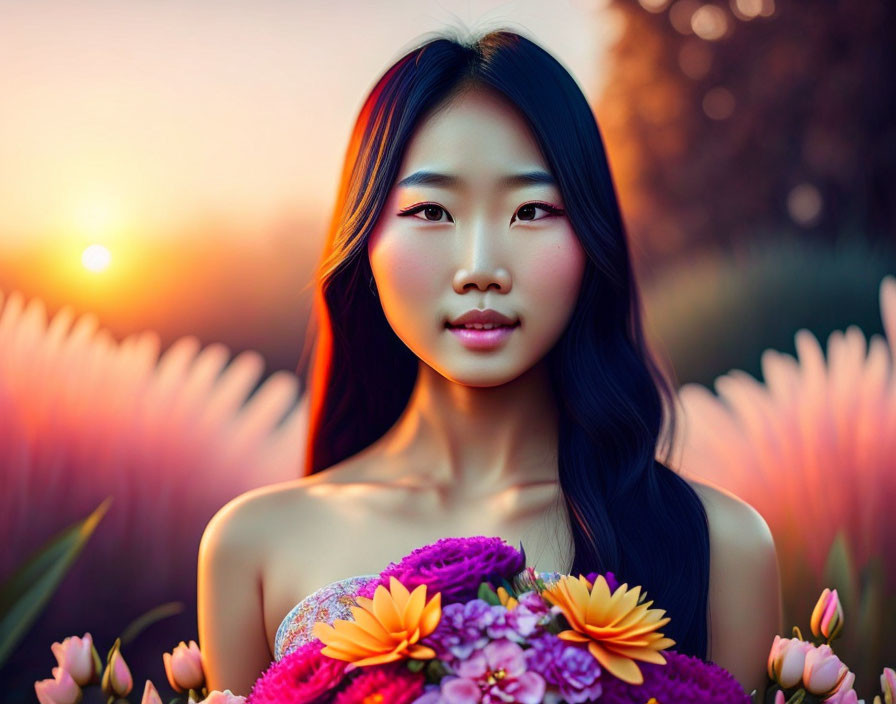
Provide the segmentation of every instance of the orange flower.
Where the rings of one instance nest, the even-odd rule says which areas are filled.
[[[576,578],[564,575],[541,592],[543,596],[559,607],[572,628],[559,633],[558,637],[564,640],[588,644],[589,651],[599,662],[602,667],[618,678],[630,684],[643,684],[643,675],[634,660],[662,664],[666,662],[659,651],[675,644],[674,640],[662,637],[656,630],[671,620],[667,618],[660,619],[665,610],[648,608],[653,600],[639,605],[640,585],[630,590],[623,583],[612,595],[604,576],[599,574],[592,589],[583,575]]]
[[[386,663],[406,658],[425,660],[434,658],[437,653],[432,649],[417,642],[435,629],[441,619],[441,595],[439,591],[426,603],[426,584],[421,584],[411,592],[394,577],[390,577],[390,586],[378,585],[372,598],[356,597],[357,606],[350,607],[354,620],[335,619],[332,626],[321,621],[314,624],[312,634],[326,645],[320,652],[333,658],[350,662],[347,671],[360,666]]]

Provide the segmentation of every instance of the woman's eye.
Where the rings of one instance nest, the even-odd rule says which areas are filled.
[[[549,216],[563,215],[566,211],[546,203],[529,203],[520,207],[511,219],[511,224],[514,220],[527,221],[537,221]],[[399,212],[398,216],[412,216],[431,222],[453,222],[451,216],[443,207],[433,204],[422,204]],[[544,211],[545,215],[541,217],[536,217],[538,210]],[[443,214],[447,219],[442,219]]]
[[[561,215],[565,212],[563,210],[547,204],[541,203],[530,203],[522,206],[518,209],[517,214],[514,218],[523,221],[531,221],[540,220],[549,215]],[[547,215],[543,217],[537,218],[535,216],[538,210],[544,211]]]
[[[423,204],[398,213],[401,216],[416,216],[417,213],[422,213],[423,217],[417,219],[424,219],[431,222],[452,222],[450,215],[441,206],[430,204]],[[447,220],[443,221],[440,216],[443,214],[447,216]]]

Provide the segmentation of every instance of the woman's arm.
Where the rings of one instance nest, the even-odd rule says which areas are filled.
[[[265,631],[262,604],[260,558],[256,536],[259,523],[253,521],[251,505],[236,499],[221,509],[207,525],[200,544],[198,563],[198,618],[199,642],[208,691],[230,689],[234,694],[248,696],[252,686],[272,660]]]
[[[749,694],[754,688],[763,696],[767,675],[767,658],[775,635],[781,634],[782,602],[779,568],[773,538],[766,522],[754,508],[733,495],[719,492],[715,497],[716,509],[710,523],[711,558],[710,579],[710,659],[733,674]]]

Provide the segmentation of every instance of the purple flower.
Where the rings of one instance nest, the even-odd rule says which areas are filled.
[[[538,627],[544,625],[552,617],[551,605],[536,591],[520,594],[517,598],[518,603],[516,607],[508,611],[506,618],[512,629],[521,636],[528,638],[533,635]]]
[[[546,687],[544,678],[527,668],[523,649],[517,644],[505,639],[500,639],[489,643],[482,649],[475,652],[467,659],[458,664],[457,675],[446,676],[441,683],[441,702],[448,704],[494,704],[510,702],[521,704],[541,704]]]
[[[529,669],[542,675],[547,684],[558,688],[564,700],[570,704],[577,704],[599,698],[602,693],[602,685],[600,679],[601,669],[596,659],[584,648],[576,646],[562,640],[553,634],[547,633],[529,640],[530,648],[524,652]]]
[[[612,594],[620,585],[613,572],[607,572],[603,575],[608,584],[609,589]],[[592,583],[596,580],[599,573],[595,572],[591,572],[584,576],[588,581]]]
[[[476,597],[480,583],[484,581],[493,581],[497,586],[502,578],[509,580],[524,568],[525,558],[523,554],[498,537],[477,536],[465,538],[443,538],[434,543],[416,549],[396,563],[392,563],[380,573],[380,579],[371,581],[359,590],[359,595],[370,598],[379,584],[389,586],[389,579],[392,575],[410,590],[421,584],[428,585],[428,593],[441,592],[441,605],[468,601]]]
[[[442,704],[443,700],[441,694],[440,688],[438,684],[426,684],[424,694],[413,701],[412,704]]]
[[[443,607],[439,624],[429,636],[421,640],[421,644],[432,647],[438,656],[450,669],[455,661],[467,659],[475,650],[483,648],[489,641],[504,639],[522,644],[535,634],[539,633],[542,625],[551,618],[550,606],[536,593],[521,595],[522,601],[511,610],[501,605],[492,605],[478,598],[464,604],[458,603],[449,604]]]
[[[665,649],[662,653],[667,664],[637,663],[644,677],[643,685],[630,685],[605,672],[601,678],[603,689],[601,704],[628,704],[632,701],[646,701],[652,696],[661,702],[684,701],[700,704],[750,704],[751,699],[731,673],[713,663]]]
[[[466,659],[475,650],[484,646],[489,640],[485,631],[495,618],[495,609],[484,600],[474,599],[465,604],[457,603],[449,604],[442,608],[441,618],[435,630],[428,636],[421,640],[421,644],[431,647],[435,650],[438,658],[449,664],[456,659]]]

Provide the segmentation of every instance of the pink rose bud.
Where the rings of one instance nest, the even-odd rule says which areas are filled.
[[[814,646],[809,642],[798,639],[782,638],[776,634],[768,659],[768,672],[771,679],[779,684],[786,690],[800,683],[802,679],[806,655]]]
[[[844,616],[841,604],[836,589],[832,590],[825,588],[822,593],[813,610],[810,621],[810,628],[815,637],[825,636],[830,641],[839,634],[843,627]]]
[[[117,643],[115,648],[103,674],[102,683],[102,691],[107,697],[111,696],[124,697],[130,692],[133,686],[133,681],[131,673],[121,653]]]
[[[783,691],[779,689],[775,695],[774,704],[786,704],[786,700]]]
[[[228,689],[222,691],[214,690],[208,694],[208,696],[199,704],[245,704],[247,697],[235,695]]]
[[[855,674],[848,670],[845,676],[839,685],[824,701],[828,704],[856,704],[857,700],[857,696],[854,690]]]
[[[205,677],[201,659],[201,653],[197,644],[191,640],[188,647],[182,640],[172,652],[163,654],[163,660],[168,681],[176,692],[182,692],[192,689],[198,690],[202,688],[205,681]]]
[[[884,697],[885,704],[896,704],[896,672],[891,668],[885,667],[880,677],[882,693]]]
[[[849,670],[833,652],[830,646],[825,644],[811,649],[805,656],[805,662],[802,679],[806,688],[810,693],[821,696],[827,696],[839,687]]]
[[[142,704],[163,704],[158,692],[150,680],[147,679],[141,703]]]
[[[98,682],[101,671],[101,665],[98,672],[99,655],[94,658],[95,650],[90,633],[85,633],[83,638],[73,636],[65,638],[62,643],[55,642],[51,645],[51,649],[61,669],[66,670],[81,688],[93,682]]]
[[[60,667],[52,668],[53,679],[46,679],[34,682],[35,692],[40,704],[77,704],[83,699],[83,692],[68,671]]]

